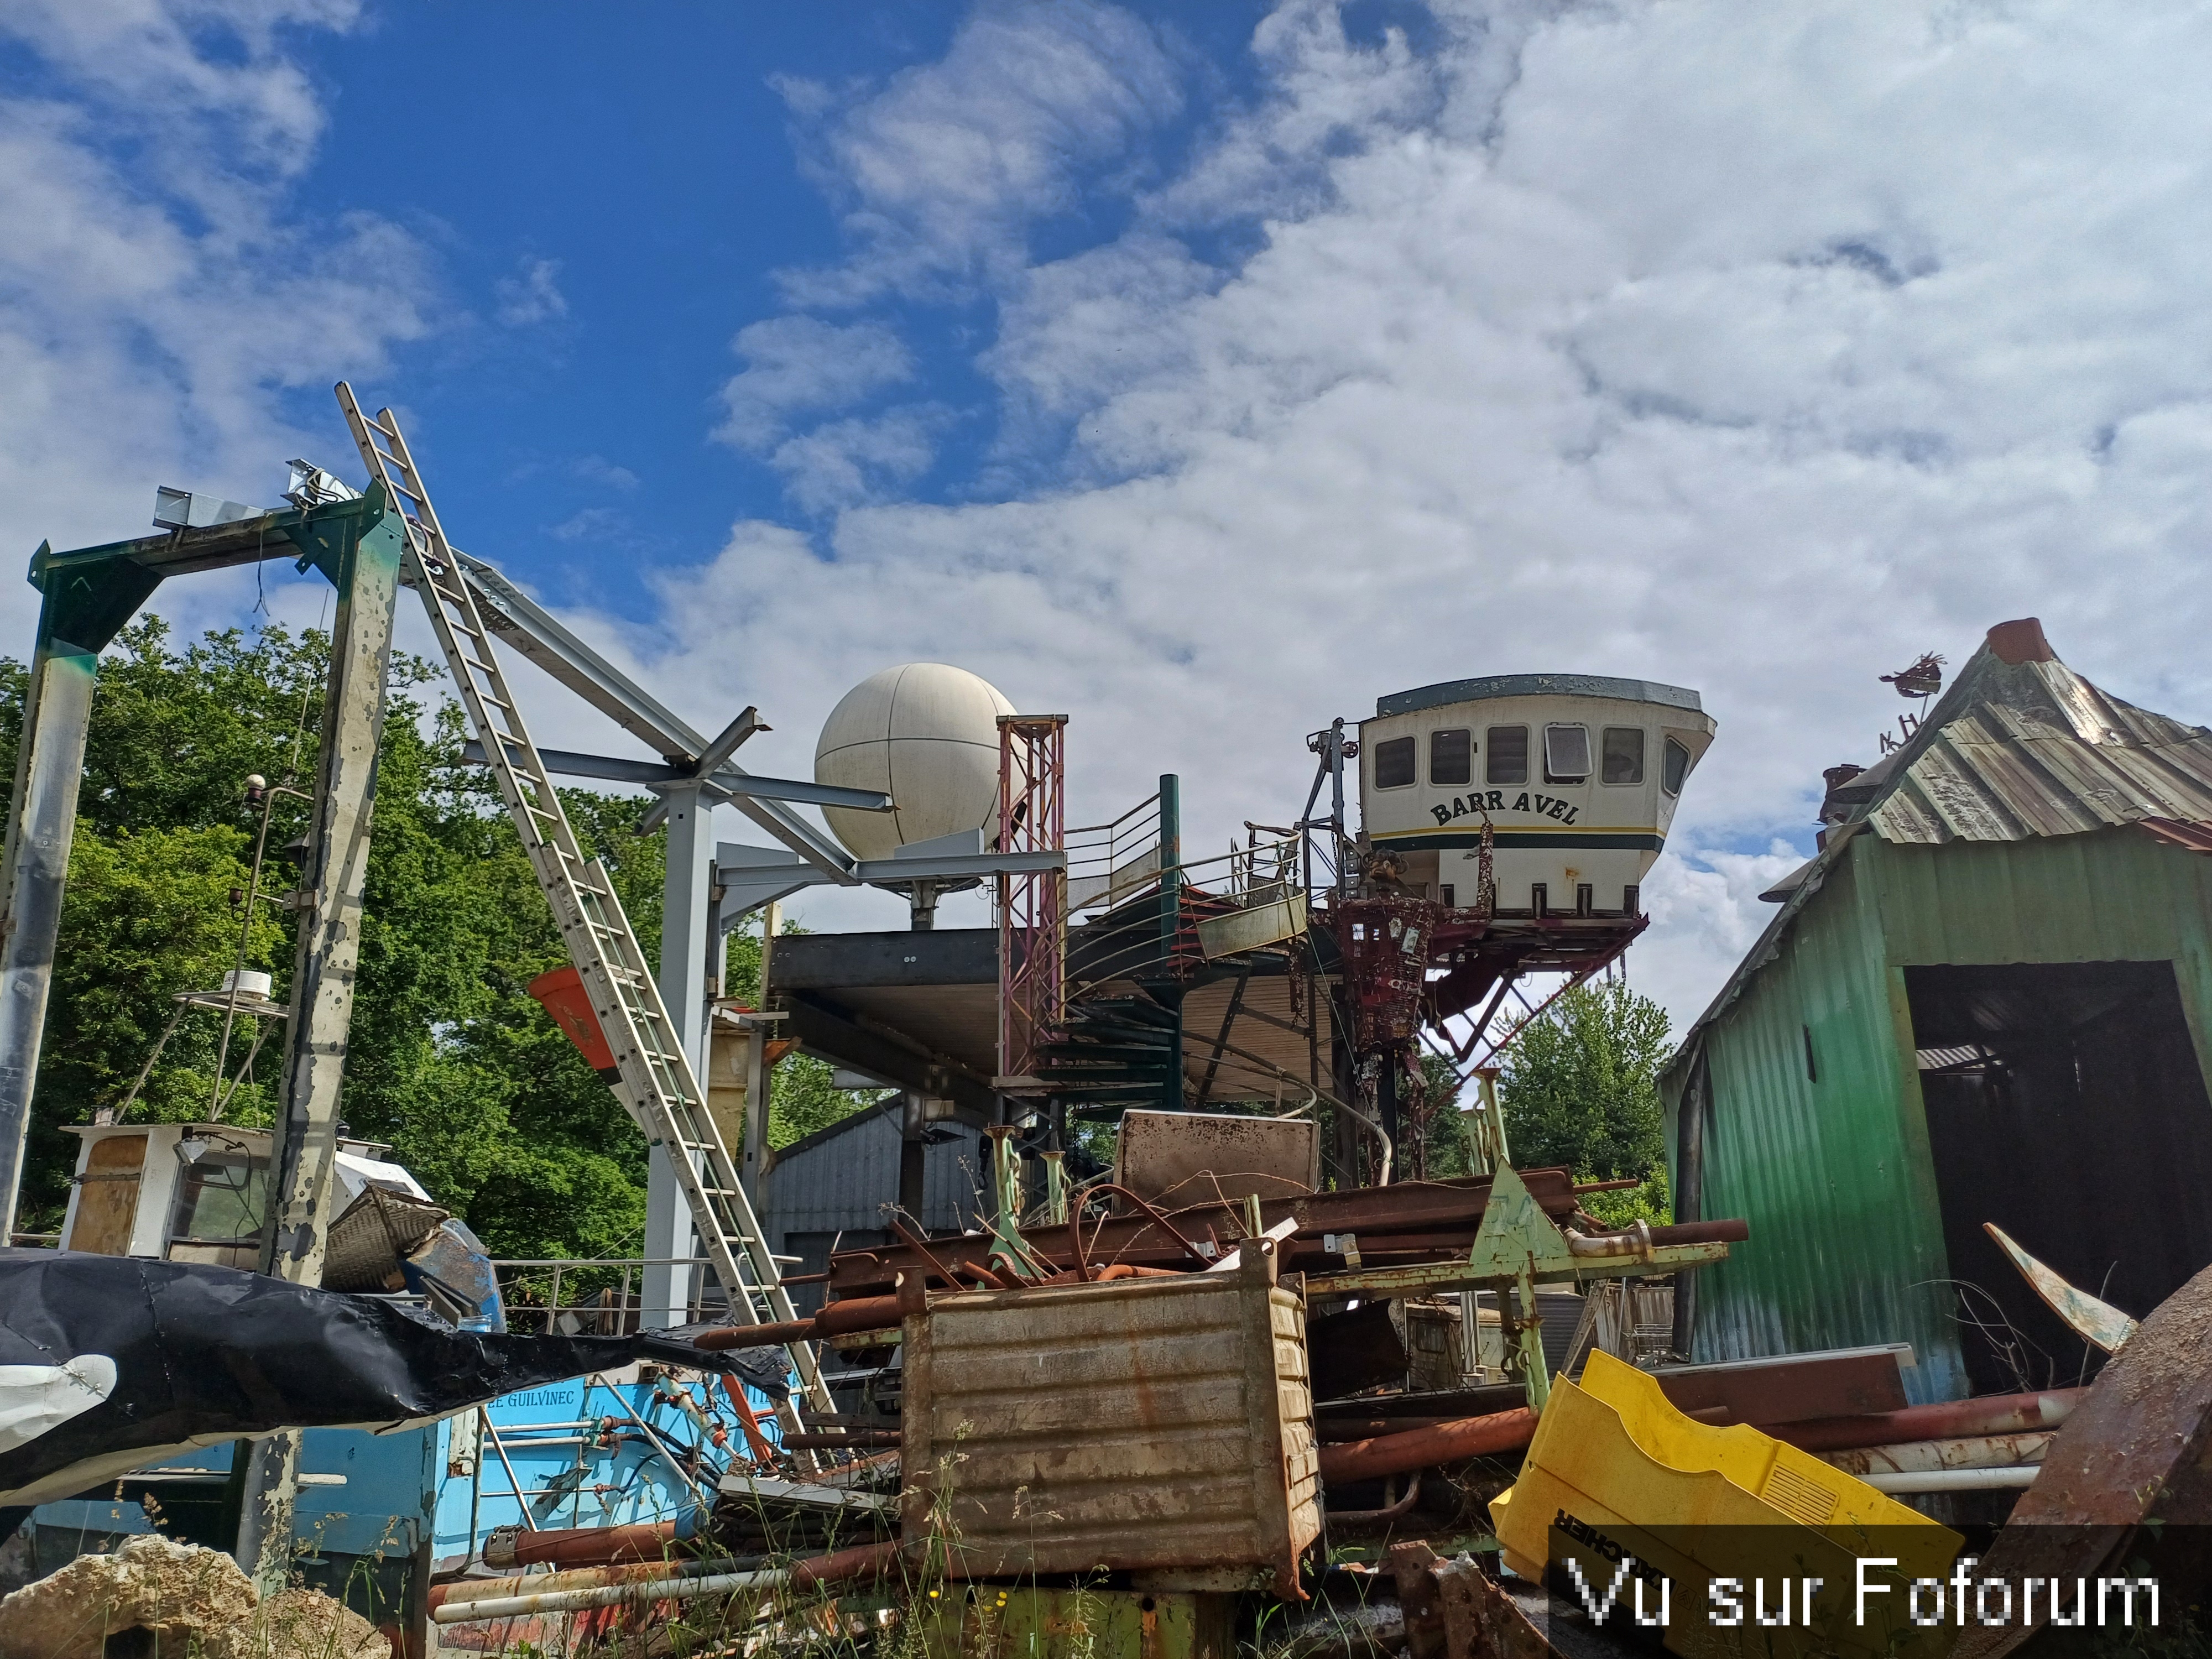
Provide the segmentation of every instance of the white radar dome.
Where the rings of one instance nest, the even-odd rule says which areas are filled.
[[[987,845],[996,827],[1000,745],[997,718],[1017,711],[994,687],[972,672],[944,664],[920,663],[892,667],[872,676],[848,693],[830,714],[817,742],[814,778],[825,784],[890,793],[896,805],[893,812],[879,813],[829,807],[823,813],[831,830],[857,859],[888,859],[900,848],[985,826]]]

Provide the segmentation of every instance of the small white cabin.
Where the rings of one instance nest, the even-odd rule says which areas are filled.
[[[1501,675],[1445,683],[1384,696],[1360,730],[1359,791],[1364,832],[1373,848],[1398,853],[1410,891],[1453,908],[1476,903],[1479,848],[1486,818],[1492,830],[1498,914],[1639,915],[1639,886],[1662,848],[1686,781],[1711,744],[1717,729],[1694,690],[1638,680],[1577,675]]]
[[[258,1264],[260,1236],[268,1214],[270,1131],[218,1123],[147,1123],[106,1126],[64,1126],[83,1140],[59,1241],[64,1249],[253,1269]],[[428,1201],[428,1196],[405,1169],[374,1155],[390,1150],[379,1144],[342,1139],[337,1156],[332,1214],[339,1213],[369,1184]]]

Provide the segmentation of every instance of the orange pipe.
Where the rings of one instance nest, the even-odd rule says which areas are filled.
[[[1375,1479],[1526,1447],[1533,1437],[1539,1418],[1534,1411],[1525,1407],[1343,1444],[1324,1445],[1318,1449],[1319,1474],[1325,1483]]]
[[[775,1460],[775,1449],[763,1433],[757,1416],[745,1396],[744,1384],[733,1376],[724,1376],[722,1384],[735,1409],[751,1453],[757,1462],[773,1464]]]
[[[1766,1425],[1764,1432],[1808,1452],[1850,1449],[1930,1440],[2040,1431],[2057,1428],[2088,1390],[2066,1388],[2033,1394],[1981,1397],[1905,1408],[1893,1412]]]

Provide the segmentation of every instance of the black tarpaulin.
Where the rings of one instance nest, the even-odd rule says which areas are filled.
[[[441,1417],[503,1394],[650,1358],[721,1370],[725,1363],[661,1332],[619,1336],[486,1334],[461,1331],[384,1299],[313,1289],[228,1267],[76,1253],[0,1250],[0,1505],[29,1504],[71,1493],[168,1451],[295,1427],[387,1427]]]

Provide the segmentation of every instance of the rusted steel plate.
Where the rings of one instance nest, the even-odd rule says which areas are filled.
[[[1281,1593],[1295,1595],[1297,1557],[1320,1531],[1318,1487],[1300,1300],[1275,1285],[1268,1253],[1249,1251],[1249,1263],[1230,1273],[945,1297],[906,1323],[904,1365],[902,1531],[911,1548],[935,1538],[964,1574],[988,1577],[1120,1570],[1262,1569]]]
[[[2067,1326],[2087,1341],[2112,1354],[2137,1330],[2137,1322],[2120,1310],[2080,1290],[2021,1248],[1993,1223],[1984,1223],[1984,1231],[1999,1245],[2037,1294]]]
[[[1260,1118],[1224,1114],[1132,1110],[1123,1115],[1118,1134],[1115,1181],[1149,1200],[1240,1200],[1248,1194],[1284,1199],[1316,1188],[1319,1179],[1318,1125],[1310,1120]]]
[[[1726,1407],[1734,1421],[1759,1426],[1823,1418],[1898,1411],[1907,1406],[1900,1366],[1912,1362],[1910,1347],[1881,1346],[1660,1370],[1655,1375],[1668,1401],[1685,1413],[1715,1407]]]
[[[2202,1523],[2212,1518],[2198,1467],[2212,1442],[2212,1269],[2208,1267],[2151,1313],[2104,1369],[2048,1448],[2035,1482],[2021,1498],[1977,1573],[2010,1579],[2093,1577],[2126,1551],[2144,1522]],[[1957,1659],[2001,1659],[2042,1627],[2039,1623],[1997,1631],[1970,1630],[1956,1651]]]

